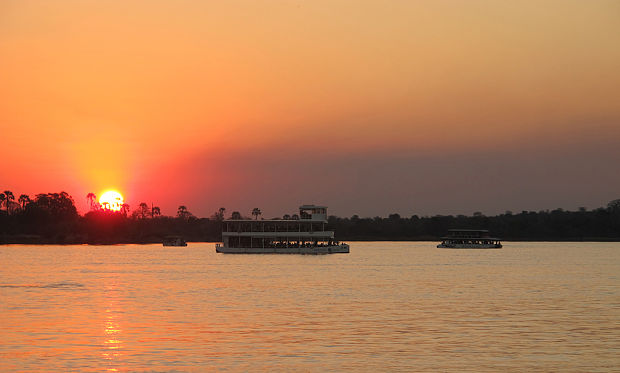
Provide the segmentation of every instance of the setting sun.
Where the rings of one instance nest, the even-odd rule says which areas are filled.
[[[100,206],[101,204],[102,209],[107,210],[116,211],[120,211],[124,202],[123,197],[119,192],[115,191],[105,191],[101,196],[99,200]]]

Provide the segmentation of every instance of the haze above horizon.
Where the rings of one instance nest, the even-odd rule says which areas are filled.
[[[86,193],[112,189],[120,190],[133,209],[142,201],[159,205],[163,214],[172,214],[183,204],[198,216],[208,216],[220,207],[245,213],[258,206],[269,217],[293,212],[302,203],[326,204],[338,216],[465,214],[562,208],[599,207],[620,196],[620,3],[616,1],[542,1],[538,2],[444,1],[183,1],[6,1],[0,3],[0,160],[0,187],[28,194],[65,190],[72,195],[81,211],[86,211]]]

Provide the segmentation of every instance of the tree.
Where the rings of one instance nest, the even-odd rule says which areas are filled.
[[[291,218],[292,217],[288,214],[285,214],[283,217],[284,220],[290,220]]]
[[[177,217],[183,219],[188,219],[193,216],[189,211],[186,206],[182,205],[178,207],[177,213]]]
[[[151,214],[151,210],[147,204],[143,202],[138,205],[138,207],[132,212],[131,217],[133,219],[144,219],[150,216]]]
[[[139,204],[138,211],[138,215],[141,219],[145,219],[148,215],[149,217],[150,210],[147,204],[143,202]]]
[[[15,196],[14,195],[11,191],[7,190],[5,192],[4,190],[6,208],[7,214],[9,213],[9,209],[11,202],[15,200]]]
[[[129,204],[125,203],[124,202],[121,206],[120,212],[124,215],[125,215],[126,217],[129,212],[130,208]]]
[[[610,201],[607,205],[607,209],[611,211],[620,211],[620,199]]]
[[[231,213],[231,219],[236,220],[241,220],[242,218],[241,214],[239,213],[241,212],[235,211]]]
[[[32,202],[29,196],[25,194],[21,194],[18,200],[18,201],[21,205],[22,209],[25,209],[25,206],[31,202]]]
[[[219,210],[212,215],[212,218],[217,221],[223,221],[224,219],[224,214],[226,210],[225,208],[221,207]]]
[[[254,208],[252,211],[252,215],[256,217],[256,221],[258,218],[258,216],[262,214],[261,210],[258,208]]]
[[[86,197],[88,201],[90,206],[90,210],[93,211],[95,208],[96,195],[94,193],[90,192],[91,193],[88,193]]]
[[[73,219],[78,217],[77,210],[75,207],[72,197],[64,191],[60,193],[47,193],[37,194],[33,203],[36,208],[47,213],[47,215],[55,219]]]
[[[2,205],[2,204],[6,199],[6,197],[4,193],[0,193],[0,209]]]
[[[156,216],[160,216],[161,214],[161,212],[160,207],[156,206],[153,206],[151,209],[151,217],[154,218]]]

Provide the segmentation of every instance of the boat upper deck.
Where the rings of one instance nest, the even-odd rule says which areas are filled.
[[[273,220],[224,220],[222,227],[222,232],[227,233],[236,232],[240,233],[245,232],[327,232],[327,223],[322,221],[294,220],[275,219]]]
[[[299,207],[299,215],[286,215],[281,219],[260,220],[244,219],[228,219],[223,222],[222,227],[222,232],[223,236],[290,236],[304,237],[308,236],[322,238],[334,238],[334,232],[327,229],[327,207],[314,205],[303,205]]]
[[[299,215],[286,215],[281,219],[258,220],[248,219],[228,219],[224,221],[223,228],[223,232],[289,232],[293,231],[298,232],[313,232],[324,231],[327,223],[327,206],[303,205],[299,207]]]
[[[466,239],[474,239],[495,240],[501,240],[498,238],[490,236],[489,230],[462,229],[449,229],[447,236],[440,238],[443,240]]]

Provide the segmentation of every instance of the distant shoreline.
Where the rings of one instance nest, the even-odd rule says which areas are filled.
[[[93,210],[83,215],[78,214],[71,196],[64,192],[39,194],[32,201],[24,195],[20,197],[21,205],[16,202],[7,204],[6,196],[15,197],[5,190],[5,202],[0,208],[0,244],[77,244],[104,245],[127,244],[159,244],[167,236],[181,236],[188,242],[221,242],[223,222],[242,219],[242,213],[235,211],[225,217],[226,208],[221,208],[208,218],[200,218],[189,213],[186,206],[180,206],[177,216],[162,216],[155,207],[148,209],[147,204],[141,204],[139,209],[130,214],[126,211]],[[590,210],[583,208],[573,212],[561,209],[538,211],[507,212],[490,217],[476,211],[472,216],[456,215],[413,216],[406,217],[395,213],[384,217],[340,217],[332,215],[327,217],[327,229],[335,232],[335,239],[345,242],[376,241],[390,242],[399,241],[438,241],[451,229],[488,230],[492,236],[508,242],[620,242],[620,198],[609,202],[607,206]],[[293,216],[285,215],[273,219],[294,221]],[[253,214],[257,220],[260,214]]]
[[[101,246],[128,245],[143,245],[162,244],[162,241],[155,240],[143,241],[118,241],[92,242],[61,240],[58,240],[30,237],[28,239],[15,237],[0,236],[0,246],[15,245],[78,245]],[[583,237],[585,238],[565,239],[506,239],[501,242],[564,242],[568,243],[585,242],[620,242],[620,238],[605,238]],[[414,239],[396,238],[392,239],[380,238],[363,238],[349,239],[341,238],[340,240],[350,243],[369,242],[437,242],[442,241],[438,238],[426,238]],[[216,241],[188,240],[187,243],[216,243],[221,241]]]

